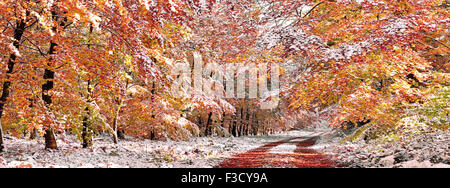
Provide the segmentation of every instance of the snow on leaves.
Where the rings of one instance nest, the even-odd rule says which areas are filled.
[[[280,115],[290,110],[304,109],[309,110],[323,109],[338,104],[337,124],[347,121],[359,121],[369,118],[388,124],[392,120],[385,112],[398,112],[390,107],[419,102],[426,99],[426,92],[421,91],[433,82],[430,70],[445,70],[448,65],[445,59],[448,48],[448,12],[442,2],[429,0],[413,1],[406,0],[394,1],[379,0],[295,1],[281,1],[269,0],[257,1],[173,0],[71,0],[67,1],[53,0],[34,1],[16,0],[5,0],[0,3],[0,25],[2,32],[0,36],[1,65],[15,70],[0,72],[4,88],[3,93],[12,95],[9,99],[4,99],[7,130],[15,130],[17,134],[34,129],[45,131],[44,123],[51,124],[61,132],[71,128],[78,133],[87,130],[113,129],[153,139],[158,136],[169,138],[173,135],[188,135],[175,133],[177,129],[190,130],[194,136],[201,129],[209,129],[225,117],[239,118],[248,124],[228,124],[223,120],[216,130],[260,123],[266,117],[274,118],[267,121],[289,119]],[[181,92],[183,97],[175,98],[170,91],[177,78],[171,74],[179,61],[191,66],[190,59],[194,51],[200,53],[208,63],[217,62],[217,66],[241,65],[237,75],[226,75],[235,79],[253,70],[248,65],[280,64],[281,78],[284,82],[280,90],[272,88],[272,92],[259,93],[263,99],[224,99],[210,92],[187,90]],[[227,74],[224,70],[211,70],[210,75],[196,79],[225,94],[226,84],[214,76]],[[259,109],[258,105],[270,98],[275,98],[280,107],[273,113]],[[42,86],[47,81],[55,87],[46,92],[54,103],[43,103]],[[254,83],[240,82],[244,90]],[[252,76],[258,80],[272,78],[260,75]],[[194,120],[204,126],[195,127]],[[22,39],[19,31],[25,31]],[[376,109],[372,112],[368,111],[369,107]],[[44,71],[51,74],[44,76]]]

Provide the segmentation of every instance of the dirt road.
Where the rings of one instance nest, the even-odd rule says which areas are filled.
[[[336,165],[331,156],[322,153],[309,148],[309,147],[314,145],[319,137],[317,136],[305,136],[303,137],[296,137],[276,142],[270,143],[260,147],[241,154],[236,155],[226,160],[217,166],[217,168],[334,168]]]

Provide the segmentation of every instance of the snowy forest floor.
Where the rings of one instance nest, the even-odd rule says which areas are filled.
[[[344,166],[352,168],[450,168],[450,137],[449,130],[443,130],[420,124],[405,126],[398,128],[393,132],[381,135],[377,138],[367,139],[356,139],[352,141],[341,142],[347,135],[343,134],[343,131],[329,131],[321,135],[321,139],[314,147],[317,149],[323,149],[323,152],[331,153],[336,157],[335,160],[339,166]],[[352,133],[358,132],[358,128],[357,130]]]
[[[210,168],[216,166],[225,159],[237,154],[260,147],[262,145],[269,143],[287,139],[299,135],[309,134],[309,132],[294,131],[290,132],[268,136],[250,136],[233,138],[233,137],[224,138],[208,137],[193,138],[189,141],[160,141],[142,140],[130,138],[120,141],[118,145],[113,145],[111,137],[101,137],[94,140],[94,147],[87,149],[81,148],[80,143],[74,136],[66,136],[65,142],[58,138],[59,150],[44,150],[44,139],[34,140],[19,139],[12,137],[7,137],[6,142],[7,152],[0,154],[0,167],[24,167],[47,168],[158,168]]]
[[[193,138],[189,141],[176,142],[172,141],[159,141],[141,140],[129,138],[121,141],[118,145],[114,145],[110,137],[101,137],[94,140],[94,147],[87,149],[82,149],[74,136],[66,136],[65,141],[58,140],[59,150],[44,150],[44,140],[30,140],[7,137],[6,142],[7,152],[0,154],[0,167],[7,167],[11,168],[22,167],[47,168],[210,168],[220,166],[226,161],[252,152],[272,143],[279,143],[265,152],[275,156],[287,156],[291,158],[296,158],[300,152],[309,151],[320,152],[320,157],[327,156],[326,160],[330,160],[336,165],[327,167],[386,167],[390,168],[403,167],[431,167],[450,168],[449,137],[448,131],[443,131],[430,128],[420,127],[414,133],[406,134],[399,141],[383,142],[376,140],[368,142],[363,141],[340,143],[343,137],[337,130],[299,130],[268,136],[255,136],[220,138],[213,137],[201,138]],[[318,141],[299,150],[299,142],[279,142],[303,137],[306,138],[319,136]],[[260,167],[301,167],[304,165],[280,166],[265,165]],[[236,164],[237,168],[243,164]],[[224,167],[230,167],[229,163]]]

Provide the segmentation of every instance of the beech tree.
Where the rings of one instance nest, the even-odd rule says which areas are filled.
[[[20,42],[27,26],[28,21],[26,19],[29,12],[25,12],[25,16],[14,22],[16,23],[10,23],[12,28],[12,43],[8,46],[10,57],[9,55],[7,66],[6,77],[4,78],[2,90],[2,94],[0,98],[0,118],[3,116],[5,105],[7,102],[10,95],[10,88],[12,83],[11,78],[11,74],[13,74],[14,68],[18,57],[20,57],[19,48]],[[4,142],[3,137],[3,131],[1,121],[0,124],[0,152],[2,152],[4,148],[3,143]],[[6,39],[6,37],[3,33],[1,38]],[[13,5],[16,9],[18,6],[18,4]],[[7,3],[13,4],[12,2],[4,2]],[[5,42],[1,42],[4,44],[5,46]],[[5,6],[1,9],[6,8]],[[4,17],[9,16],[8,14]]]

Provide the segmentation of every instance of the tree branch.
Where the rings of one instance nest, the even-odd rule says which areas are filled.
[[[321,2],[320,2],[311,8],[303,17],[304,18],[308,16],[308,15],[312,13],[313,10],[325,2],[323,1]]]

